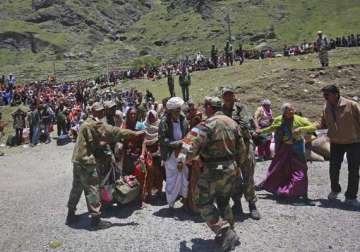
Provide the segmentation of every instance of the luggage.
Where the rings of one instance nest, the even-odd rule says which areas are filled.
[[[140,184],[135,177],[130,175],[131,176],[120,177],[115,183],[115,190],[113,194],[113,197],[115,201],[120,203],[121,204],[126,204],[133,201],[139,197],[140,193]]]
[[[14,136],[10,136],[12,135],[8,136],[6,143],[6,145],[12,147],[16,145],[16,137]]]
[[[57,144],[58,146],[62,146],[67,144],[71,142],[71,140],[69,136],[67,135],[60,135],[57,140]]]

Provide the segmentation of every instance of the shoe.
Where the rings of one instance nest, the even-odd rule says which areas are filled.
[[[346,205],[356,208],[360,208],[360,202],[356,199],[346,199],[345,202]]]
[[[236,201],[232,207],[232,211],[235,216],[239,216],[243,214],[243,210],[242,206],[241,201]]]
[[[237,235],[231,228],[226,228],[225,230],[220,233],[222,233],[221,238],[217,239],[220,240],[221,240],[221,251],[225,252],[234,250],[236,246],[240,245],[239,237]]]
[[[73,224],[77,222],[79,218],[79,216],[75,215],[75,211],[71,210],[69,210],[67,215],[65,224],[68,225],[68,226]]]
[[[112,226],[112,223],[107,221],[101,220],[101,218],[99,217],[92,217],[91,220],[91,230],[101,230],[109,228]]]
[[[261,218],[260,214],[256,207],[255,203],[249,203],[250,217],[255,220],[260,220]]]
[[[337,192],[330,192],[328,196],[328,199],[331,200],[336,200],[338,197],[339,193]]]

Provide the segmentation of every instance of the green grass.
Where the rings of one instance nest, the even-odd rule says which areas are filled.
[[[195,102],[202,103],[205,96],[216,93],[218,87],[230,86],[235,87],[240,86],[243,90],[250,89],[255,85],[260,85],[259,89],[264,82],[266,85],[266,78],[264,81],[264,74],[270,77],[276,77],[284,68],[291,69],[303,69],[320,67],[316,53],[302,56],[286,58],[285,57],[272,59],[260,60],[252,60],[248,61],[242,66],[238,65],[231,67],[222,68],[205,71],[201,71],[192,73],[192,84],[190,88],[190,95]],[[126,82],[125,87],[133,87],[142,91],[149,89],[154,95],[160,99],[169,96],[166,79],[166,78],[155,81],[150,81],[145,79]],[[350,49],[339,49],[331,51],[330,58],[331,65],[360,64],[360,51],[357,47]],[[180,88],[176,78],[175,83],[177,95],[181,96]]]

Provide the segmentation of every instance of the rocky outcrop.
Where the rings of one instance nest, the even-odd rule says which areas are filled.
[[[31,33],[6,32],[2,33],[0,33],[0,48],[10,49],[14,50],[29,49],[34,53],[37,53],[42,50],[48,47],[50,47],[56,51],[61,51],[61,48],[51,44],[48,42],[37,38]]]

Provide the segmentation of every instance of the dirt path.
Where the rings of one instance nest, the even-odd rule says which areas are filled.
[[[58,148],[54,143],[34,148],[6,150],[8,155],[0,158],[0,223],[1,227],[0,240],[0,251],[131,251],[216,251],[213,235],[200,218],[187,215],[178,210],[175,218],[166,218],[163,204],[154,205],[142,210],[130,206],[121,210],[114,208],[105,213],[107,219],[116,224],[111,229],[91,233],[86,228],[89,223],[86,214],[85,200],[82,198],[77,212],[82,215],[79,225],[75,228],[65,226],[66,205],[72,180],[72,170],[70,161],[73,144]],[[330,204],[326,199],[329,188],[328,163],[309,163],[309,197],[315,200],[315,206],[277,203],[267,192],[258,193],[259,199],[258,205],[263,217],[261,221],[253,221],[246,216],[236,224],[236,231],[240,236],[242,244],[236,251],[360,251],[359,230],[360,224],[360,212],[344,207],[339,203]],[[256,180],[259,181],[265,174],[269,163],[262,163],[257,165]],[[343,169],[341,180],[344,188],[346,185],[346,169]],[[55,249],[50,248],[49,244],[54,241],[59,242],[59,248]],[[248,211],[244,201],[244,211]]]

